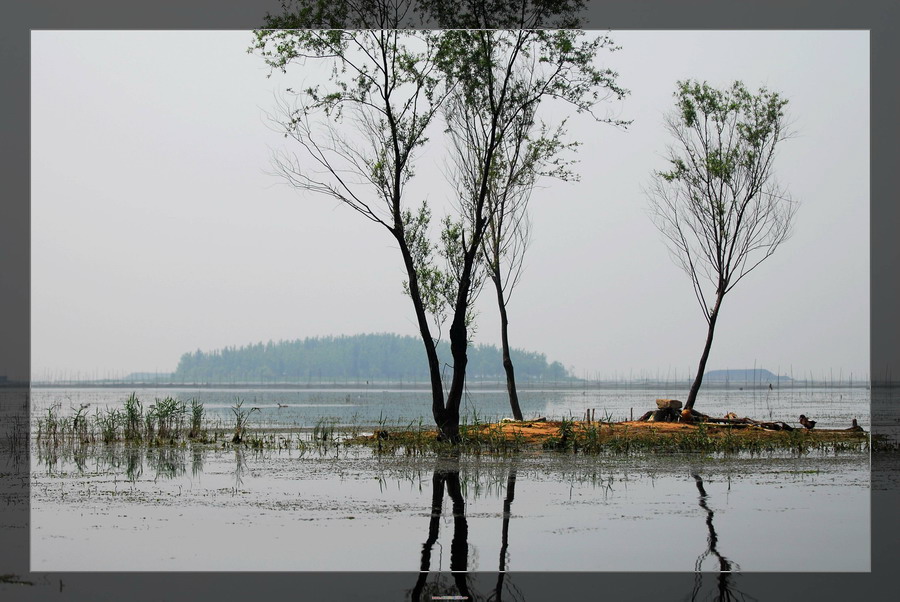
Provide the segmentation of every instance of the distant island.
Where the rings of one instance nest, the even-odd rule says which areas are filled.
[[[168,375],[173,382],[209,383],[250,382],[320,383],[329,381],[344,382],[428,382],[429,373],[423,345],[419,338],[392,334],[360,334],[350,336],[320,337],[252,344],[209,351],[198,350],[183,354],[174,373]],[[511,354],[518,380],[523,382],[536,381],[553,382],[574,380],[560,362],[548,362],[545,354],[513,348]],[[500,350],[496,346],[479,344],[470,347],[468,353],[467,376],[474,381],[505,379]],[[448,344],[442,342],[437,349],[442,366],[452,362]]]
[[[714,382],[719,383],[727,382],[732,383],[762,384],[771,383],[776,384],[780,382],[787,382],[793,380],[788,376],[779,376],[765,369],[727,369],[725,370],[714,370],[706,372],[704,376],[704,383],[710,383]]]

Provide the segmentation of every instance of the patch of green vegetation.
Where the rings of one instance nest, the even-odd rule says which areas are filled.
[[[540,449],[552,453],[570,453],[587,455],[673,454],[757,455],[767,453],[785,452],[802,455],[812,452],[827,453],[857,453],[869,451],[869,439],[864,435],[800,431],[777,432],[712,426],[702,423],[693,428],[675,431],[652,428],[639,428],[601,423],[580,424],[568,419],[561,420],[556,430],[536,443],[528,444],[521,430],[515,429],[504,433],[499,424],[483,424],[476,419],[461,428],[461,441],[456,447],[437,441],[435,431],[422,429],[421,422],[417,428],[387,428],[383,425],[371,436],[358,436],[347,440],[346,444],[370,446],[380,453],[415,455],[427,453],[442,453],[451,448],[463,454],[515,454],[528,449]]]
[[[249,423],[250,417],[254,411],[258,412],[260,410],[255,407],[246,410],[242,408],[243,400],[238,397],[231,409],[235,417],[235,421],[234,430],[232,438],[232,443],[240,443]]]
[[[566,451],[570,450],[577,451],[578,447],[578,437],[575,432],[573,420],[568,419],[563,419],[560,423],[558,433],[547,438],[542,445],[544,449],[560,451]],[[584,444],[580,447],[584,449]]]
[[[185,403],[171,397],[157,399],[145,413],[141,402],[133,392],[123,403],[122,407],[98,408],[93,415],[88,415],[85,404],[74,411],[74,415],[67,417],[61,416],[61,404],[57,403],[48,408],[46,414],[37,419],[36,443],[43,445],[60,445],[75,442],[86,444],[99,442],[110,444],[122,441],[152,445],[175,444],[183,441],[185,437],[206,441],[209,434],[202,428],[203,404],[191,399],[191,416],[190,431],[185,431],[185,418],[187,411]]]
[[[664,454],[687,453],[728,455],[739,454],[789,453],[800,455],[811,453],[857,453],[870,451],[870,439],[867,433],[836,431],[765,431],[755,428],[739,428],[701,423],[693,427],[674,430],[659,426],[638,427],[608,422],[576,422],[570,418],[559,421],[553,431],[537,437],[529,429],[509,428],[502,424],[487,423],[474,412],[462,421],[459,443],[439,442],[435,429],[420,418],[416,421],[390,423],[382,416],[370,435],[359,425],[339,426],[335,419],[323,418],[309,431],[294,431],[250,429],[250,419],[259,408],[246,409],[239,397],[231,408],[234,418],[232,425],[220,421],[217,426],[204,421],[205,414],[202,402],[192,398],[189,405],[170,397],[159,399],[146,411],[133,393],[121,406],[97,410],[92,416],[81,408],[68,417],[60,416],[60,404],[53,405],[36,421],[38,445],[44,447],[45,457],[52,457],[52,451],[63,444],[72,446],[74,459],[79,462],[87,445],[124,443],[148,448],[207,444],[219,447],[242,446],[257,450],[297,449],[302,453],[340,451],[346,446],[368,447],[378,454],[413,457],[448,453],[504,455],[514,455],[531,450],[588,455]],[[874,436],[871,445],[873,451],[896,452],[900,447],[895,441]]]

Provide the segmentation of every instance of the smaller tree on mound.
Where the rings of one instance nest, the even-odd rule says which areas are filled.
[[[668,150],[669,171],[655,172],[652,186],[648,192],[655,224],[664,236],[673,257],[689,276],[708,326],[707,336],[697,372],[684,407],[690,412],[695,403],[710,352],[716,323],[724,296],[741,280],[767,258],[789,237],[797,205],[774,179],[773,166],[776,148],[789,134],[785,126],[784,106],[789,102],[776,93],[761,89],[753,95],[739,81],[723,91],[694,81],[681,81],[675,93],[676,109],[666,117],[666,127],[675,140]]]

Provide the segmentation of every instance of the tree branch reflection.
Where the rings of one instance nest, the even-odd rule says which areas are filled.
[[[517,472],[517,466],[514,462],[509,469],[506,488],[506,495],[503,506],[503,516],[501,542],[497,583],[494,592],[488,599],[497,602],[502,602],[503,588],[506,577],[506,571],[509,558],[508,550],[509,538],[509,525],[511,514],[511,508],[515,493],[515,488]]]
[[[517,470],[515,463],[509,467],[506,482],[506,494],[503,503],[503,518],[498,577],[493,591],[486,597],[473,591],[469,570],[468,524],[465,513],[465,499],[462,493],[458,457],[444,457],[438,458],[432,479],[431,513],[427,538],[422,548],[418,578],[410,596],[412,601],[429,600],[431,595],[456,595],[465,596],[470,600],[502,601],[504,592],[511,595],[505,599],[522,599],[520,593],[510,590],[510,584],[506,574],[509,558],[509,526],[511,515],[511,507],[514,499]],[[432,555],[436,546],[440,549],[438,541],[445,491],[451,502],[454,529],[450,549],[450,574],[452,585],[445,575],[438,574],[432,582],[427,582],[431,573]],[[456,592],[450,593],[455,588]]]
[[[717,558],[719,571],[716,580],[716,589],[712,596],[713,600],[724,602],[754,599],[737,590],[733,578],[738,575],[740,568],[738,564],[730,560],[718,550],[719,539],[714,526],[714,511],[708,504],[709,496],[705,489],[703,481],[698,472],[691,472],[699,493],[699,505],[706,513],[706,523],[708,531],[707,542],[707,549],[699,555],[695,563],[695,577],[693,590],[690,598],[692,602],[703,599],[710,599],[709,595],[701,597],[701,593],[703,581],[702,564],[705,559],[711,555]]]
[[[445,487],[451,500],[454,528],[454,533],[451,545],[450,569],[459,595],[472,599],[467,579],[468,561],[468,526],[465,514],[465,500],[461,492],[458,456],[446,456],[438,458],[432,479],[432,503],[428,538],[423,545],[419,576],[411,594],[411,600],[416,601],[421,600],[426,588],[427,577],[430,571],[432,550],[438,539]],[[436,587],[444,587],[439,583],[435,583]]]

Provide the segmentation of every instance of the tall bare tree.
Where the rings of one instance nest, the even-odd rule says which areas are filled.
[[[285,0],[282,14],[266,17],[266,29],[256,30],[252,50],[258,52],[271,68],[286,71],[291,63],[323,62],[330,68],[328,81],[295,91],[288,87],[271,119],[285,136],[299,143],[301,154],[281,153],[273,158],[277,171],[297,188],[337,199],[370,221],[385,228],[397,242],[407,274],[407,284],[428,361],[432,391],[432,407],[437,427],[446,439],[458,438],[458,419],[447,414],[435,341],[428,320],[430,307],[436,304],[421,291],[419,275],[430,248],[426,238],[429,210],[413,211],[405,201],[405,187],[412,177],[415,154],[427,141],[426,132],[448,91],[435,63],[440,34],[399,30],[416,6],[412,0],[361,0],[335,3],[313,0]],[[340,27],[349,24],[357,29],[314,29],[318,27]]]
[[[708,325],[707,338],[685,406],[689,412],[694,406],[707,363],[723,298],[734,286],[772,254],[789,236],[798,205],[776,181],[773,169],[777,146],[790,135],[785,124],[784,106],[789,101],[763,88],[753,95],[740,81],[722,90],[694,81],[680,81],[675,92],[676,109],[666,117],[666,128],[675,140],[668,150],[669,171],[655,172],[652,187],[648,190],[654,222],[665,238],[673,258],[691,278],[694,292]]]
[[[595,58],[600,49],[616,49],[607,35],[587,39],[572,31],[549,32],[536,29],[505,30],[481,29],[448,32],[450,67],[447,71],[456,84],[444,107],[452,149],[452,176],[464,221],[458,224],[462,231],[481,234],[465,238],[474,262],[482,262],[495,287],[501,319],[501,337],[510,403],[515,419],[523,419],[518,401],[508,335],[507,302],[521,272],[523,255],[528,241],[527,201],[537,179],[542,176],[574,177],[562,152],[576,144],[564,142],[564,125],[549,126],[538,122],[538,110],[542,101],[551,98],[563,101],[576,111],[589,111],[597,120],[625,124],[593,113],[594,108],[610,97],[622,98],[626,92],[616,84],[616,72],[596,66]],[[451,351],[455,335],[451,326]]]
[[[522,273],[525,252],[530,242],[531,224],[528,213],[528,203],[537,180],[542,175],[555,176],[565,179],[576,179],[577,175],[570,172],[560,154],[564,148],[574,147],[576,143],[565,144],[562,140],[564,133],[562,125],[551,133],[546,126],[539,128],[535,125],[534,106],[517,116],[498,147],[489,177],[487,200],[488,213],[487,226],[482,242],[481,257],[486,274],[494,286],[501,322],[501,350],[511,410],[516,420],[522,420],[523,416],[518,400],[514,368],[510,354],[508,303]],[[469,209],[474,202],[480,175],[478,160],[484,141],[480,133],[480,122],[461,97],[451,95],[447,102],[452,166],[450,178],[457,190],[460,202]]]
[[[327,61],[332,67],[328,84],[304,88],[282,103],[275,121],[284,134],[300,143],[303,158],[284,153],[275,160],[280,173],[296,187],[335,198],[390,232],[398,244],[406,270],[405,288],[411,297],[428,359],[432,389],[432,412],[442,440],[459,441],[460,406],[464,391],[472,305],[480,286],[480,254],[491,211],[488,201],[489,184],[497,149],[519,115],[532,110],[545,98],[559,98],[588,111],[598,102],[599,90],[615,86],[612,72],[595,67],[592,60],[605,38],[583,40],[581,32],[526,29],[505,32],[462,30],[436,32],[396,30],[413,11],[414,2],[397,0],[362,0],[338,3],[336,9],[324,1],[285,1],[285,15],[267,19],[267,29],[257,30],[255,48],[271,67],[285,70],[291,62]],[[481,143],[471,165],[476,175],[469,204],[460,203],[458,215],[446,218],[439,244],[429,238],[430,208],[425,204],[413,210],[405,201],[404,188],[412,176],[415,152],[426,142],[426,133],[447,94],[460,94],[469,113],[479,117]],[[565,21],[576,2],[508,0],[493,3],[524,26],[539,28],[554,22],[557,17]],[[446,401],[429,316],[450,320],[449,336],[453,365]],[[316,30],[349,16],[357,30]],[[471,8],[481,15],[482,2],[460,2],[462,16]],[[520,78],[527,65],[540,65],[537,77]],[[435,254],[443,255],[445,267],[436,264]],[[427,13],[430,3],[420,6]]]

